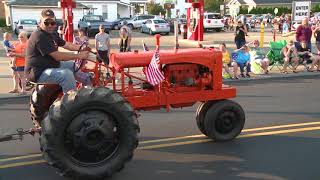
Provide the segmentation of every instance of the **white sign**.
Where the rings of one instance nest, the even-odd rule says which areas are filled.
[[[278,8],[275,8],[274,10],[275,16],[278,12]]]
[[[192,3],[185,3],[185,8],[191,8],[192,7]]]
[[[220,5],[220,10],[223,11],[224,9],[224,5]]]
[[[293,4],[293,21],[300,21],[304,18],[306,17],[310,17],[311,1],[294,1]]]
[[[238,15],[236,14],[239,14],[240,10],[240,6],[236,5],[230,5],[229,7],[229,11],[230,15],[234,17]]]

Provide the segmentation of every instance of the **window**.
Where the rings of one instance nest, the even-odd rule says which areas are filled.
[[[35,20],[21,20],[21,24],[32,25],[37,25],[37,21]]]
[[[108,5],[102,5],[102,15],[104,19],[108,19]]]
[[[207,14],[207,19],[221,19],[221,16],[217,14],[209,14],[208,16]]]
[[[153,16],[144,16],[143,19],[153,19],[155,17]]]
[[[153,20],[155,24],[159,24],[166,23],[166,21],[162,20]]]
[[[85,17],[85,21],[99,21],[103,20],[101,16],[95,16],[91,15],[93,16],[87,16]]]

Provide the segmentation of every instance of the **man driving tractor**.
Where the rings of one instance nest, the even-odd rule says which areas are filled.
[[[32,33],[28,42],[27,48],[26,55],[27,60],[25,73],[29,80],[39,83],[46,83],[59,84],[62,88],[63,92],[66,93],[70,90],[76,90],[76,80],[86,85],[91,85],[91,79],[89,74],[80,71],[74,72],[74,62],[69,60],[82,59],[88,59],[89,51],[82,51],[75,55],[73,52],[64,52],[58,51],[58,46],[68,50],[73,51],[78,51],[81,47],[81,45],[75,45],[60,38],[56,31],[56,22],[54,12],[50,9],[46,9],[41,12],[40,24],[38,30]]]

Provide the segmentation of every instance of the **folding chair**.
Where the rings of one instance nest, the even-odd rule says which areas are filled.
[[[283,55],[282,54],[282,50],[287,44],[288,43],[284,40],[278,40],[280,41],[270,42],[270,50],[267,54],[267,56],[270,61],[270,66],[271,64],[270,70],[271,70],[275,67],[276,67],[281,71],[283,67],[284,61]]]

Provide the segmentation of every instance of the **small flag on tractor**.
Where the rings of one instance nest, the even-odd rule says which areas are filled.
[[[145,68],[144,73],[148,82],[152,85],[154,86],[159,84],[161,81],[165,79],[165,78],[159,67],[160,67],[160,60],[159,47],[157,47],[151,60],[149,66]]]

